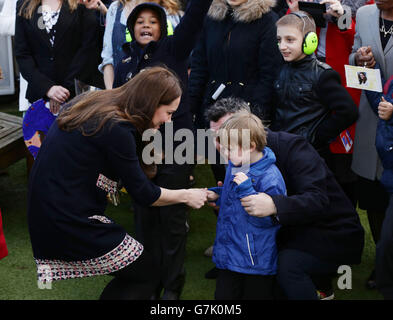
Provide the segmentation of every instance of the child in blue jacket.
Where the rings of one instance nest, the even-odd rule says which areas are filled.
[[[379,118],[375,142],[378,153],[383,165],[384,170],[381,178],[381,182],[384,186],[389,194],[393,194],[393,114],[393,75],[386,82],[382,79],[384,85],[382,93],[371,91],[364,91],[373,110]],[[375,68],[379,68],[376,64]]]
[[[273,299],[273,290],[277,265],[276,235],[280,227],[278,221],[271,217],[254,217],[248,214],[241,205],[240,199],[250,195],[262,192],[271,195],[286,194],[285,182],[275,163],[276,158],[272,150],[266,147],[266,132],[260,119],[256,116],[247,112],[239,112],[227,120],[221,127],[218,134],[219,151],[229,160],[223,187],[210,188],[208,196],[208,201],[215,202],[220,207],[216,230],[216,236],[213,253],[213,261],[219,270],[216,285],[215,298],[219,300],[224,299]],[[248,131],[250,140],[245,143]]]
[[[380,239],[377,244],[376,253],[376,280],[378,289],[386,299],[393,300],[393,103],[393,75],[385,83],[383,78],[381,83],[384,83],[383,92],[381,93],[370,91],[366,91],[366,95],[373,110],[379,118],[377,128],[375,144],[384,169],[381,179],[381,182],[390,195],[390,203],[386,212],[382,227]],[[377,64],[374,68],[380,68]]]

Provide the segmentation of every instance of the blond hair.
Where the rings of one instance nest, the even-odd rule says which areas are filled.
[[[303,36],[307,34],[309,32],[316,32],[316,27],[315,22],[311,15],[306,12],[302,11],[298,11],[296,12],[285,15],[279,19],[276,23],[276,27],[283,26],[292,26],[299,30],[301,33],[302,31]]]
[[[20,11],[19,9],[18,15],[21,16],[26,19],[31,19],[35,11],[41,4],[41,0],[25,0],[21,6]],[[78,0],[64,0],[67,1],[70,8],[71,13],[72,12],[77,9],[78,5]],[[63,0],[60,0],[61,6],[63,5]]]
[[[238,146],[242,148],[250,148],[254,144],[257,151],[263,151],[263,150],[267,143],[267,133],[263,124],[261,120],[255,115],[249,112],[245,111],[241,111],[236,113],[225,121],[221,126],[218,133],[218,143],[231,146]],[[248,140],[249,137],[249,141],[244,141],[244,137]],[[250,144],[247,147],[247,142]]]

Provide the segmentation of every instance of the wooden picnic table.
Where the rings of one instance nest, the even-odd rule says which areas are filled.
[[[26,158],[26,164],[29,172],[29,170],[32,164],[32,158],[29,153],[24,142],[22,127],[23,118],[19,117],[0,112],[0,170],[6,169],[9,166],[23,158]]]

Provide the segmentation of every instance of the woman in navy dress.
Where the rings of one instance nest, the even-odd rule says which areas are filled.
[[[154,172],[154,165],[143,165],[141,136],[146,129],[158,129],[162,123],[171,121],[171,116],[176,110],[180,101],[181,91],[179,80],[172,72],[160,67],[145,70],[122,87],[111,90],[91,92],[77,97],[64,107],[50,129],[42,145],[32,169],[29,184],[28,207],[28,222],[34,257],[37,265],[38,280],[42,283],[65,279],[108,274],[116,275],[104,290],[101,299],[149,299],[153,292],[155,285],[154,267],[151,257],[143,249],[143,245],[130,236],[123,227],[115,223],[104,214],[107,203],[107,193],[114,195],[119,187],[119,180],[136,203],[148,206],[161,206],[184,203],[194,208],[200,208],[206,199],[206,190],[196,189],[171,190],[158,187],[149,180],[146,174]]]

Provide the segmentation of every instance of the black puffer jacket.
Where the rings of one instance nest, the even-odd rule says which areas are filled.
[[[284,131],[300,135],[307,139],[312,145],[318,149],[322,147],[326,147],[330,141],[334,140],[340,133],[356,121],[358,116],[358,111],[356,106],[351,97],[341,84],[339,74],[326,64],[318,61],[314,56],[308,56],[301,60],[285,64],[282,68],[278,79],[274,82],[276,107],[274,120],[271,129],[275,131]]]
[[[233,9],[227,5],[226,0],[214,0],[211,6],[199,41],[192,54],[191,65],[191,71],[189,83],[189,94],[191,110],[197,115],[197,126],[204,127],[203,115],[206,108],[216,101],[211,97],[221,84],[227,86],[217,99],[233,96],[241,98],[248,102],[253,112],[261,117],[270,118],[271,100],[273,89],[273,82],[282,63],[282,58],[277,46],[275,23],[277,19],[277,14],[271,10],[275,4],[275,0],[250,0]]]

